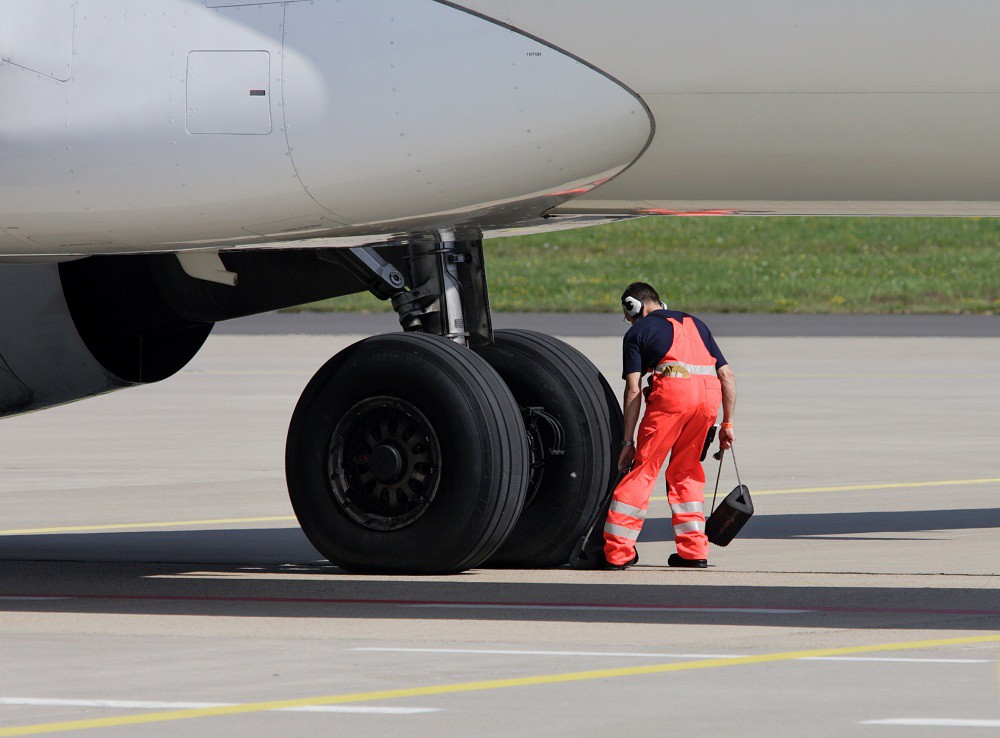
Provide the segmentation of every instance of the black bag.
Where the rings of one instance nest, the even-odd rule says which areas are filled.
[[[700,462],[704,462],[718,431],[718,426],[713,425],[708,429],[699,460]]]
[[[724,450],[720,450],[714,457],[719,459],[720,464],[713,499],[713,510],[706,522],[706,534],[709,541],[714,544],[723,547],[727,546],[738,534],[753,514],[754,508],[748,487],[741,482],[734,454],[732,455],[739,485],[731,491],[717,508],[715,504],[721,472]]]

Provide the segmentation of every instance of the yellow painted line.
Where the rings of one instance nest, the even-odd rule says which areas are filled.
[[[877,644],[864,646],[784,652],[741,657],[712,659],[675,663],[576,672],[379,691],[332,695],[204,708],[176,710],[153,713],[0,728],[0,738],[145,724],[230,715],[255,713],[292,708],[399,699],[575,682],[698,670],[875,652],[912,650],[971,644],[1000,643],[1000,633],[995,635]]]
[[[798,488],[778,490],[750,491],[753,496],[812,493],[896,489],[930,488],[934,487],[949,486],[979,485],[1000,483],[1000,478],[979,478],[981,479],[949,480],[919,482],[891,483],[868,485],[856,485]],[[656,496],[649,499],[661,501],[668,500],[667,496]]]
[[[297,522],[295,516],[266,516],[254,517],[128,523],[80,526],[47,527],[0,530],[0,536],[55,534],[123,530],[159,529],[214,525],[275,522]],[[1000,483],[1000,478],[982,478],[980,479],[951,480],[863,485],[835,486],[756,491],[751,491],[754,496],[893,489],[928,488],[944,486],[979,485]],[[658,502],[667,500],[667,496],[655,496],[650,499]]]
[[[212,519],[177,521],[109,524],[101,525],[34,528],[0,530],[0,536],[51,534],[64,533],[90,532],[116,530],[169,528],[226,524],[297,521],[294,516],[267,516],[265,517],[255,517]]]

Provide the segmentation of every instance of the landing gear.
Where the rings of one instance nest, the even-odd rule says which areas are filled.
[[[391,299],[406,333],[371,337],[343,350],[322,367],[303,392],[290,424],[286,453],[286,475],[293,508],[309,540],[330,561],[352,572],[437,574],[458,572],[485,563],[525,568],[564,565],[606,499],[622,434],[621,413],[602,375],[581,353],[556,339],[531,331],[492,331],[480,241],[456,241],[449,230],[415,241],[407,245],[405,277],[371,248],[345,253],[344,264],[382,299]]]

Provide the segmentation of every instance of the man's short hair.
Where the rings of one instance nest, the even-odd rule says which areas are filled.
[[[661,300],[656,290],[649,284],[642,282],[634,282],[628,286],[621,296],[623,303],[628,296],[637,299],[640,303],[651,302],[660,304]]]

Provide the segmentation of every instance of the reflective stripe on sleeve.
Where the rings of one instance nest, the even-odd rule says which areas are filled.
[[[647,517],[647,511],[642,509],[617,500],[613,500],[610,506],[610,510],[618,513],[643,520]]]
[[[703,513],[703,502],[687,502],[685,503],[681,503],[671,504],[670,507],[673,514],[696,513]]]
[[[700,521],[690,521],[672,526],[676,535],[679,535],[696,531],[704,531],[705,527],[705,522],[698,520]]]
[[[610,523],[606,523],[604,530],[605,533],[629,540],[637,540],[640,531]]]

